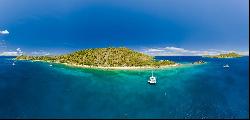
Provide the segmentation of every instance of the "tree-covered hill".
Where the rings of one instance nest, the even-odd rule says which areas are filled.
[[[208,55],[206,56],[203,57],[216,58],[233,58],[242,57],[242,56],[236,53],[232,52],[230,52],[232,53],[222,54],[211,56]]]
[[[24,56],[24,55],[16,57],[17,60],[40,60],[49,62],[53,62],[66,63],[74,65],[82,65],[108,67],[121,67],[148,66],[157,66],[170,65],[175,64],[175,62],[166,60],[162,61],[158,61],[154,60],[154,57],[138,52],[132,50],[127,48],[121,47],[119,48],[101,48],[87,49],[74,52],[69,54],[56,56]]]

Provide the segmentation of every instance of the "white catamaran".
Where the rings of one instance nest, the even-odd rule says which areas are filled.
[[[222,67],[227,68],[230,66],[227,64]]]
[[[148,81],[149,84],[156,84],[156,77],[153,76],[153,72],[152,70],[152,75]]]

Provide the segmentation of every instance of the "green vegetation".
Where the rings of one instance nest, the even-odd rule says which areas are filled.
[[[211,56],[208,55],[206,56],[203,57],[216,58],[233,58],[242,57],[242,56],[236,53],[232,52],[230,52],[232,53],[222,54]]]
[[[154,60],[154,57],[137,52],[130,49],[121,47],[122,48],[99,48],[82,50],[74,52],[69,54],[57,56],[24,56],[24,55],[16,57],[17,60],[38,60],[50,62],[65,63],[73,65],[84,65],[100,67],[131,67],[148,66],[152,66],[157,67],[162,66],[171,65],[175,64],[175,62],[167,60],[161,61],[163,60],[159,61]]]

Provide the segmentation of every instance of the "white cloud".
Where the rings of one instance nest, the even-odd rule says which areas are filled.
[[[21,48],[17,48],[16,51],[6,51],[0,52],[0,56],[18,56],[23,54],[23,50],[22,52]]]
[[[19,55],[23,55],[23,53],[21,49],[22,48],[17,48],[16,50],[18,54]]]
[[[5,35],[5,34],[9,34],[8,30],[3,30],[5,31],[0,31],[0,34]]]
[[[163,51],[165,50],[159,49],[148,49],[148,51],[153,52],[158,52]]]
[[[4,52],[0,53],[0,56],[18,56],[18,52],[8,51],[10,52]]]
[[[15,49],[18,51],[21,51],[21,49],[19,48]]]
[[[50,55],[50,53],[48,52],[42,51],[44,50],[38,50],[40,51],[35,51],[31,52],[31,55],[39,56],[43,55],[47,56],[45,55]]]
[[[238,51],[228,50],[230,51],[224,50],[211,49],[205,50],[188,50],[183,48],[171,47],[165,47],[161,48],[150,48],[141,50],[141,52],[154,56],[194,56],[211,55],[217,55],[223,53],[235,52],[240,54],[243,55],[249,55],[249,52],[247,51]]]
[[[166,47],[163,49],[168,50],[175,51],[186,52],[186,50],[182,48],[172,47]]]

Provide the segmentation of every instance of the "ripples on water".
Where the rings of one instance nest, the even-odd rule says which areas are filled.
[[[107,71],[103,70],[84,69],[68,67],[63,65],[55,64],[51,67],[48,63],[34,62],[17,61],[15,66],[12,66],[12,60],[8,57],[0,57],[0,118],[248,118],[249,114],[248,102],[249,78],[249,66],[248,68],[249,57],[245,57],[234,59],[213,59],[197,57],[157,57],[157,59],[168,59],[183,63],[192,62],[202,59],[208,64],[165,69],[153,71],[157,79],[157,85],[151,85],[147,84],[147,80],[151,74],[151,70],[137,71],[111,70]],[[230,68],[223,68],[223,64],[229,64]]]

